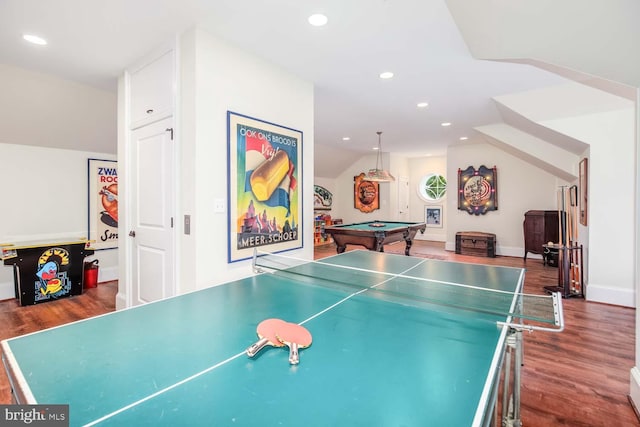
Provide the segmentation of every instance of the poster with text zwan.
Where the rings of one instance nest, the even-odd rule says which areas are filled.
[[[302,173],[302,132],[289,128],[228,111],[227,115],[228,135],[228,206],[229,240],[228,261],[233,262],[252,257],[255,248],[268,252],[278,252],[302,247],[301,225],[302,211],[301,181]]]
[[[92,249],[109,249],[118,247],[118,185],[117,162],[112,160],[88,159],[88,174],[89,188],[88,192],[89,210],[89,238]]]

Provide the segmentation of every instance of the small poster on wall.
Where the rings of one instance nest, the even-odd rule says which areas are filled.
[[[302,214],[302,202],[300,181],[302,176],[302,132],[297,130],[278,125],[232,112],[227,112],[228,129],[229,215],[229,244],[228,261],[232,262],[252,257],[254,248],[269,246],[263,250],[272,252],[293,249],[302,247],[302,237],[299,231]]]
[[[375,210],[379,209],[379,182],[367,181],[365,173],[360,173],[359,175],[354,177],[354,207],[364,213],[369,213]]]
[[[89,207],[88,238],[91,242],[91,249],[109,249],[118,247],[118,185],[117,162],[112,160],[88,159],[88,201]]]

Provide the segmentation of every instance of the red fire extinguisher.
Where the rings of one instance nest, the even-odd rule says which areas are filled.
[[[97,286],[98,280],[98,274],[99,268],[98,266],[99,262],[98,258],[93,260],[84,262],[84,271],[83,284],[84,288],[93,288]]]

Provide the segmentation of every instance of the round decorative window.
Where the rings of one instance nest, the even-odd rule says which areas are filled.
[[[446,188],[447,182],[444,176],[437,174],[428,174],[421,179],[418,188],[418,195],[424,200],[428,202],[441,201],[446,195]]]

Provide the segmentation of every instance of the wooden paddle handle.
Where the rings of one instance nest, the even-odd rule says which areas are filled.
[[[266,338],[262,338],[248,348],[247,347],[246,354],[250,357],[252,357],[268,344],[269,340]]]

